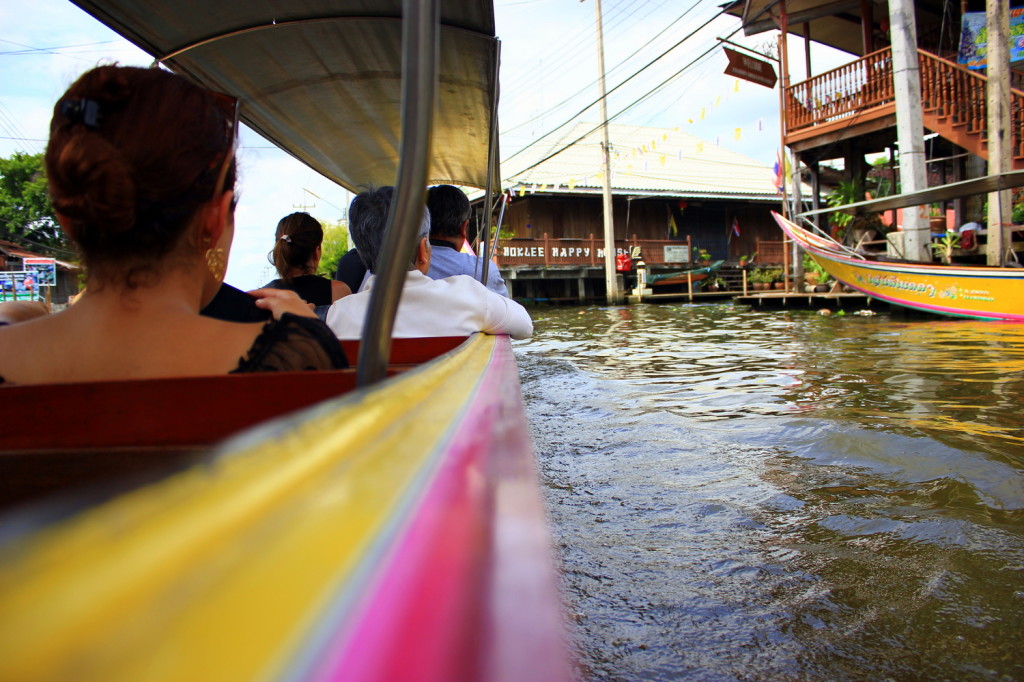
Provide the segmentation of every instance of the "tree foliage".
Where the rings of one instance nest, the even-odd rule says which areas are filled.
[[[333,279],[339,261],[344,254],[348,252],[349,248],[347,221],[330,222],[321,220],[324,230],[324,239],[322,245],[322,254],[317,273]]]
[[[32,155],[16,152],[10,158],[0,158],[0,239],[11,241],[35,251],[52,249],[68,251],[68,243],[57,221],[49,198],[42,153]]]

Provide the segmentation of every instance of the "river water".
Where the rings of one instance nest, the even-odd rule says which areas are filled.
[[[526,405],[564,578],[565,599],[584,679],[606,680],[846,680],[877,679],[1024,680],[1024,393],[1024,325],[949,320],[901,321],[887,316],[825,316],[803,311],[756,312],[740,306],[675,304],[614,307],[534,307],[535,338],[516,345]]]

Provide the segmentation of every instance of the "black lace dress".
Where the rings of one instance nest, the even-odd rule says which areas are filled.
[[[273,371],[294,371],[347,368],[349,364],[338,340],[328,327],[321,320],[285,313],[280,320],[267,322],[245,358],[241,358],[238,367],[230,373],[268,372]]]
[[[286,313],[280,319],[267,322],[246,355],[230,373],[242,373],[331,369],[346,369],[349,364],[338,340],[326,325],[319,320]],[[0,386],[5,383],[4,377],[0,376]]]

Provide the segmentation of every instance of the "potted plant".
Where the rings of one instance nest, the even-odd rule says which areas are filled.
[[[960,237],[959,233],[951,230],[946,230],[945,234],[935,242],[928,245],[932,250],[934,254],[939,256],[944,263],[951,264],[953,252],[960,244]]]
[[[930,230],[934,233],[946,231],[947,227],[945,212],[940,203],[935,203],[931,205],[929,223]]]
[[[772,287],[777,290],[785,290],[786,286],[785,278],[785,274],[781,268],[777,268],[770,271],[771,278],[770,280]]]
[[[835,189],[827,195],[826,202],[829,207],[835,208],[858,201],[860,193],[856,183],[852,181],[840,181]],[[830,231],[831,236],[838,241],[842,241],[845,236],[846,229],[855,217],[851,214],[840,211],[835,211],[829,217],[829,221],[832,227]]]
[[[827,271],[816,261],[811,256],[805,252],[803,255],[803,263],[805,283],[808,287],[807,291],[817,290],[817,287],[823,287],[827,291],[831,277]]]
[[[769,269],[763,268],[756,268],[749,274],[748,279],[755,290],[764,290],[768,289],[774,276]]]
[[[705,249],[696,247],[693,247],[693,252],[695,256],[695,259],[699,262],[701,266],[705,266],[709,264],[711,259],[710,253]]]
[[[748,264],[753,262],[758,254],[759,253],[754,253],[749,255],[741,255],[739,258],[739,267],[743,268],[747,267]]]
[[[721,291],[727,289],[727,285],[724,279],[716,275],[707,279],[705,289],[714,292]]]

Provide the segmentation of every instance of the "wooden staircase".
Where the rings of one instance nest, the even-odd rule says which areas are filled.
[[[987,106],[986,77],[928,52],[919,49],[919,62],[921,79],[923,120],[925,127],[960,146],[969,152],[987,160]],[[1014,170],[1024,170],[1024,92],[1011,88],[1011,144],[1012,166]]]

